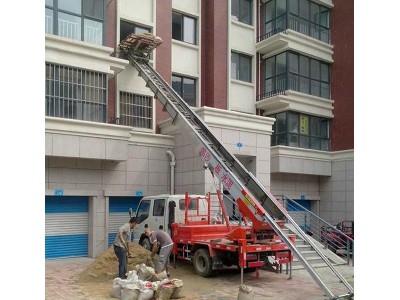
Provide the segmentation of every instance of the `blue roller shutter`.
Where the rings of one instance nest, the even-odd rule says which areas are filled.
[[[109,211],[108,242],[108,246],[111,246],[115,239],[115,237],[120,226],[121,226],[129,221],[129,216],[128,211],[130,207],[135,212],[141,198],[141,196],[123,197],[114,196],[109,198]]]
[[[80,196],[45,196],[45,258],[56,258],[69,257],[88,256],[88,197]]]

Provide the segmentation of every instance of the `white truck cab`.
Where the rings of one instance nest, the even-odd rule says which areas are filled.
[[[147,227],[154,231],[157,230],[163,230],[171,235],[171,227],[172,223],[184,223],[185,215],[185,194],[174,195],[164,194],[154,196],[146,196],[141,199],[137,208],[135,216],[137,220],[137,224],[132,233],[133,237],[132,240],[134,243],[138,243],[148,250],[151,247],[149,239],[144,235],[144,231]],[[188,207],[188,212],[197,210],[198,208],[201,214],[205,214],[207,211],[207,202],[204,195],[190,195],[190,198],[200,198],[199,201],[190,200]]]

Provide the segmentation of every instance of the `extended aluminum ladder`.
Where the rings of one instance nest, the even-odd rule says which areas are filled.
[[[243,215],[250,218],[253,224],[268,223],[285,243],[288,247],[298,258],[310,275],[323,290],[330,299],[353,299],[354,289],[326,258],[321,251],[300,228],[274,196],[268,191],[264,187],[251,172],[248,172],[235,156],[228,151],[212,133],[204,122],[171,87],[152,67],[148,62],[147,57],[137,56],[132,50],[125,51],[125,58],[129,59],[130,63],[138,70],[139,74],[145,81],[147,87],[151,89],[155,96],[163,104],[163,110],[168,112],[172,119],[172,123],[176,125],[183,124],[189,134],[201,146],[199,153],[209,168],[222,183],[224,187],[238,203],[245,213]],[[299,233],[321,257],[329,268],[344,286],[346,291],[341,295],[336,295],[290,241],[275,220],[285,220],[294,227]]]

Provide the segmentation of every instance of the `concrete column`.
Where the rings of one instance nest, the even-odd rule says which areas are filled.
[[[98,196],[94,197],[89,197],[89,224],[88,257],[94,258],[98,256],[106,250],[108,249],[108,198],[103,196]]]

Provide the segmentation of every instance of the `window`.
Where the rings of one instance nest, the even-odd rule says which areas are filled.
[[[47,116],[101,122],[106,122],[107,98],[107,74],[59,65],[46,63],[45,112]]]
[[[45,32],[47,33],[95,44],[102,45],[103,41],[104,13],[104,0],[46,0],[45,5]]]
[[[137,224],[139,224],[146,220],[148,218],[150,209],[150,200],[144,200],[142,201],[141,201],[138,208],[136,217],[137,219]]]
[[[252,57],[250,56],[245,55],[233,52],[231,54],[231,75],[232,79],[234,79],[243,81],[248,82],[252,82]]]
[[[273,133],[271,139],[271,146],[280,145],[287,145],[287,146],[329,151],[330,147],[329,130],[329,119],[293,112],[283,112],[281,113],[269,116],[276,119],[276,120],[273,126]]]
[[[152,115],[153,113],[152,102],[153,104],[152,97],[148,96],[129,93],[120,91],[120,124],[133,127],[152,129]]]
[[[197,41],[196,30],[196,19],[173,11],[172,16],[172,37],[173,39],[185,42],[192,44],[197,44],[196,39]]]
[[[240,22],[252,25],[252,0],[232,0],[231,5],[231,15],[235,17]]]
[[[135,34],[146,33],[151,33],[151,29],[146,27],[140,26],[130,22],[121,20],[120,25],[120,41],[121,41],[126,38],[129,34],[133,33]]]
[[[196,80],[194,79],[173,74],[172,77],[172,87],[185,101],[188,105],[192,106],[196,106]]]
[[[326,43],[330,43],[329,15],[330,11],[327,7],[315,3],[309,0],[269,0],[264,5],[264,14],[265,18],[264,23],[264,28],[262,28],[263,35],[257,39],[259,41],[287,29],[291,29],[314,38],[322,41]]]
[[[165,206],[165,199],[156,199],[154,200],[153,211],[153,216],[164,216]]]
[[[191,199],[188,206],[188,210],[193,210],[197,209],[197,201],[195,199]],[[185,199],[180,199],[179,202],[179,208],[181,211],[185,210]]]
[[[265,97],[270,97],[280,93],[280,91],[289,90],[293,90],[312,95],[328,99],[330,98],[330,85],[329,64],[292,52],[284,52],[280,54],[266,59],[265,64]]]

